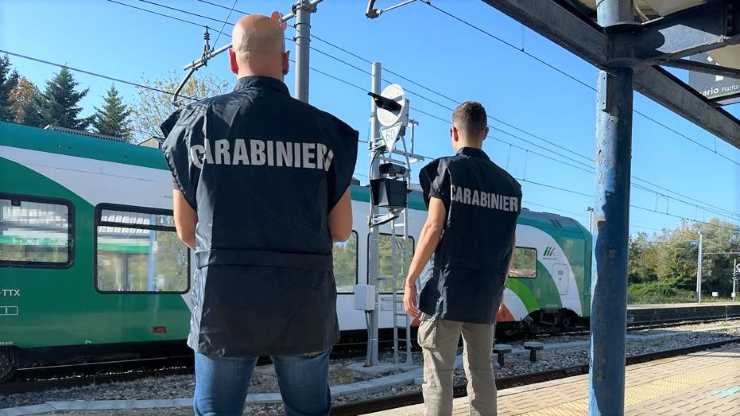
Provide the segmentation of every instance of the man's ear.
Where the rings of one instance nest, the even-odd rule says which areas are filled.
[[[457,142],[460,140],[459,137],[459,132],[457,128],[453,125],[451,129],[451,135],[453,142]]]
[[[230,69],[234,74],[238,74],[239,70],[235,52],[234,52],[232,48],[228,48],[229,59]]]
[[[287,75],[289,71],[290,68],[289,63],[289,55],[290,51],[286,51],[283,53],[282,60],[282,71],[283,75]]]
[[[481,142],[487,138],[490,131],[489,126],[485,127],[483,134],[481,138]]]

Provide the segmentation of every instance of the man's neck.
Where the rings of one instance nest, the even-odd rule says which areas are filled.
[[[274,74],[261,73],[245,72],[241,72],[241,70],[237,76],[237,80],[238,80],[245,77],[256,76],[268,77],[276,79],[282,82],[283,80],[283,75],[277,76]]]
[[[255,76],[270,77],[278,80],[283,82],[284,76],[281,70],[255,70],[248,66],[242,64],[239,68],[237,79],[250,76]]]
[[[482,148],[482,143],[473,143],[465,141],[461,141],[461,145],[460,146],[457,150],[459,150],[463,148],[472,148],[481,150]]]

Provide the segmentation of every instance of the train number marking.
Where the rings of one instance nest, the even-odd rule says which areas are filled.
[[[20,297],[21,295],[21,291],[20,289],[8,288],[1,288],[0,291],[0,296],[9,297]]]
[[[18,306],[4,306],[0,305],[0,316],[18,316],[19,314]]]

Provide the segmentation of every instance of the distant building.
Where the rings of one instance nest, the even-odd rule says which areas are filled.
[[[156,148],[160,148],[161,142],[159,138],[152,137],[147,139],[146,139],[138,143],[139,146],[142,146]]]

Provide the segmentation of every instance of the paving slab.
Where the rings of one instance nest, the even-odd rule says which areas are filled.
[[[740,416],[740,344],[731,344],[718,349],[634,365],[627,367],[626,380],[625,415],[661,415],[704,416],[713,415]],[[586,375],[572,377],[498,391],[498,414],[509,416],[582,416],[588,414],[588,380]],[[375,416],[424,415],[424,405],[415,405],[371,414]],[[459,398],[454,401],[453,415],[467,415],[469,411],[468,398]]]

